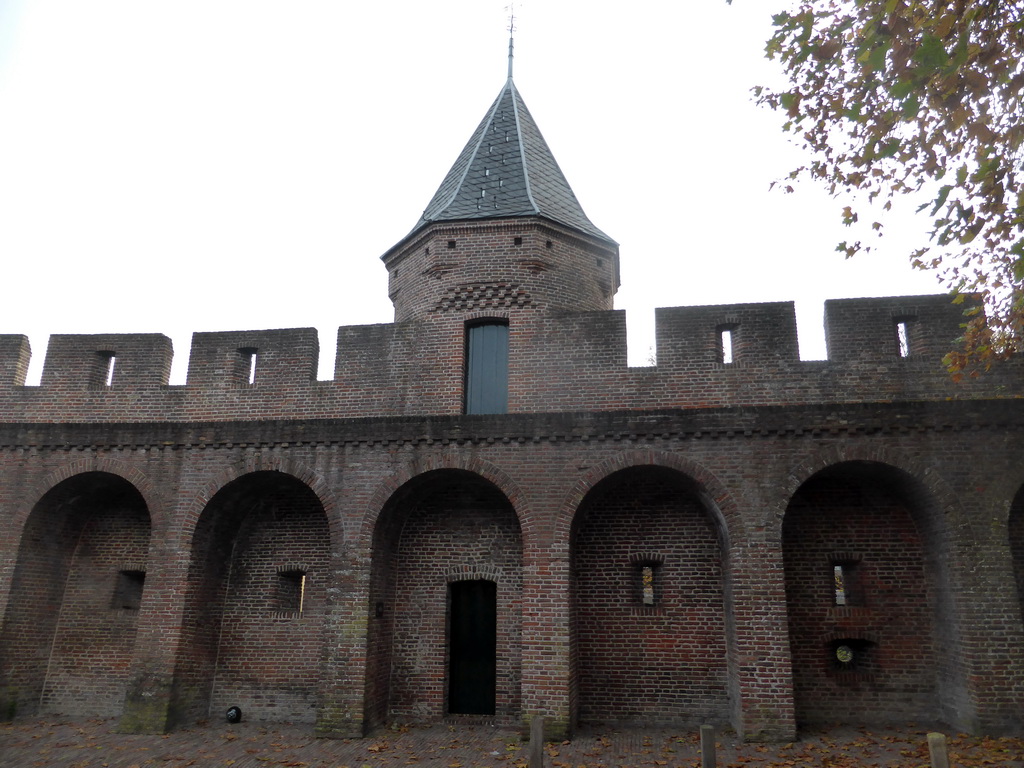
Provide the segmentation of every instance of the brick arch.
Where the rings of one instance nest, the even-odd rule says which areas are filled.
[[[382,511],[398,490],[411,481],[433,471],[444,470],[462,470],[472,473],[489,482],[501,492],[512,507],[519,525],[525,551],[537,526],[525,494],[516,482],[503,470],[491,463],[474,456],[470,457],[451,454],[445,454],[412,460],[380,484],[371,496],[360,527],[360,543],[368,552],[372,547],[372,537]]]
[[[156,520],[162,522],[165,514],[162,496],[155,487],[151,479],[136,466],[131,463],[105,456],[87,455],[71,461],[52,471],[31,486],[30,493],[26,495],[27,501],[22,503],[15,513],[15,525],[21,530],[32,511],[43,497],[61,483],[76,476],[92,472],[98,472],[113,475],[131,484],[143,499],[152,526],[157,529]]]
[[[181,533],[185,541],[191,541],[195,533],[195,529],[203,513],[215,495],[229,484],[250,474],[263,471],[276,471],[293,478],[305,485],[316,495],[327,518],[333,551],[341,551],[345,539],[343,527],[336,513],[337,501],[334,491],[320,474],[306,464],[291,458],[256,453],[247,456],[212,477],[191,500],[182,518]]]
[[[927,495],[927,499],[935,509],[947,512],[959,507],[959,501],[952,487],[931,467],[916,460],[900,451],[880,446],[851,446],[836,445],[812,454],[795,466],[780,480],[775,501],[767,504],[768,511],[766,522],[774,525],[773,537],[781,541],[782,524],[791,500],[801,486],[820,471],[846,463],[864,462],[882,465],[901,474],[918,485]]]
[[[775,499],[766,500],[765,524],[782,544],[793,677],[794,705],[798,720],[850,722],[867,719],[898,721],[907,711],[933,717],[967,697],[968,678],[957,661],[963,648],[962,608],[949,565],[954,533],[949,521],[960,505],[958,498],[938,471],[896,448],[874,445],[834,445],[807,455],[786,474],[780,476]],[[895,480],[881,506],[856,501],[854,514],[844,519],[817,515],[810,504],[790,512],[802,488],[825,469],[841,470],[854,464],[868,465],[868,473],[851,476],[856,486],[871,487],[873,478]],[[844,639],[866,640],[881,646],[887,660],[876,684],[840,693],[828,685],[819,664],[826,644]],[[822,586],[828,567],[838,559],[860,563],[869,559],[878,584],[898,585],[897,599],[867,600],[849,609],[838,610]],[[915,637],[915,647],[905,646],[903,638]],[[824,506],[847,503],[838,497]]]
[[[692,459],[673,452],[634,450],[621,453],[589,469],[577,482],[562,504],[557,514],[554,533],[555,541],[569,542],[573,521],[580,505],[589,492],[600,482],[621,470],[636,467],[661,467],[673,469],[695,481],[700,489],[704,491],[713,508],[709,510],[724,537],[722,550],[726,551],[731,544],[744,538],[744,526],[737,504],[721,482],[710,470]]]
[[[733,554],[745,537],[738,506],[717,477],[704,466],[681,454],[648,450],[629,450],[615,455],[582,473],[557,513],[554,533],[571,594],[569,630],[570,721],[591,725],[604,720],[639,725],[678,725],[685,722],[726,720],[737,705],[735,690],[741,685],[735,627]],[[632,510],[624,501],[632,495],[642,497],[642,479],[626,480],[623,471],[658,472],[658,496]],[[622,476],[626,484],[610,489],[605,504],[602,484]],[[598,496],[593,513],[583,510]],[[636,528],[640,519],[654,524]],[[654,586],[648,603],[647,584]]]
[[[146,571],[158,531],[154,527],[154,508],[160,521],[166,522],[158,493],[149,477],[129,462],[83,451],[31,484],[12,514],[14,555],[3,565],[0,577],[6,581],[6,606],[0,618],[0,647],[4,647],[0,676],[14,693],[10,701],[20,713],[37,714],[41,712],[80,713],[110,717],[117,715],[124,701],[143,588],[134,578],[130,599],[117,580],[117,570]],[[91,493],[80,493],[82,477],[100,476],[90,489],[129,486],[135,494],[125,505],[108,507],[90,500]],[[76,508],[70,502],[85,496],[85,504]],[[102,610],[131,607],[131,613]],[[116,596],[132,604],[111,604]]]
[[[369,554],[366,585],[370,604],[386,606],[386,621],[370,621],[367,626],[364,718],[372,728],[392,717],[419,718],[418,712],[432,712],[438,718],[448,710],[443,688],[450,672],[446,629],[447,593],[452,584],[469,581],[490,581],[496,586],[498,634],[494,721],[507,728],[518,722],[522,711],[524,566],[531,516],[523,492],[507,473],[495,465],[454,449],[407,460],[382,480],[365,504],[356,551]],[[456,484],[475,488],[473,494],[482,500],[479,516],[458,500],[448,509],[435,494],[430,479],[448,475]],[[487,540],[457,535],[467,525],[466,512],[484,525]],[[417,499],[427,505],[417,512]]]

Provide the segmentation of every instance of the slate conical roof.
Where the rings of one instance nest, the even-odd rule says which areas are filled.
[[[495,101],[465,147],[428,205],[413,232],[430,223],[525,216],[541,216],[614,244],[610,238],[590,222],[565,178],[510,76]]]

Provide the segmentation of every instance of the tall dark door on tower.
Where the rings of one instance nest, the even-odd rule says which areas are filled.
[[[486,580],[457,581],[450,584],[449,650],[449,674],[448,709],[450,713],[491,715],[495,714],[497,608],[495,582]]]

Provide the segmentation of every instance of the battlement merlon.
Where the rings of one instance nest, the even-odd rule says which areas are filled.
[[[251,384],[265,384],[278,387],[316,382],[319,356],[319,339],[315,328],[215,332],[193,333],[187,378],[188,386],[207,389],[228,388]]]
[[[120,387],[150,388],[168,384],[173,353],[171,340],[163,334],[91,334],[87,335],[55,334],[50,337],[43,368],[41,386],[69,391],[99,388],[116,383]]]
[[[741,304],[664,308],[656,308],[657,367],[687,368],[732,360],[739,364],[772,363],[799,363],[799,353],[795,309],[793,302]]]
[[[0,387],[23,386],[26,380],[31,354],[31,348],[27,336],[10,334],[8,335],[0,335]]]
[[[964,310],[978,306],[979,300],[974,296],[962,305],[953,304],[950,296],[941,294],[895,297],[826,300],[824,322],[828,360],[835,363],[860,362],[897,357],[934,359],[938,361],[953,348],[963,333]]]

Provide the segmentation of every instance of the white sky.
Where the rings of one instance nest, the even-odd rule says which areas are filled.
[[[0,258],[4,275],[0,333],[27,333],[34,353],[29,383],[37,383],[48,333],[162,332],[172,337],[176,352],[172,383],[183,383],[191,332],[316,326],[321,334],[321,378],[331,376],[337,326],[392,321],[381,254],[408,232],[506,79],[506,0],[347,2],[340,0],[0,0]],[[748,88],[779,76],[762,54],[776,0],[612,3],[608,0],[524,0],[517,4],[515,81],[591,221],[621,244],[622,284],[615,306],[628,310],[631,361],[645,359],[656,306],[796,300],[803,358],[823,358],[822,303],[826,298],[936,293],[936,279],[908,267],[906,237],[895,236],[875,255],[846,261],[832,248],[852,234],[838,223],[842,202],[809,185],[789,197],[767,187],[803,158],[781,133],[779,117],[752,105]],[[924,232],[925,221],[909,221],[910,232]]]

